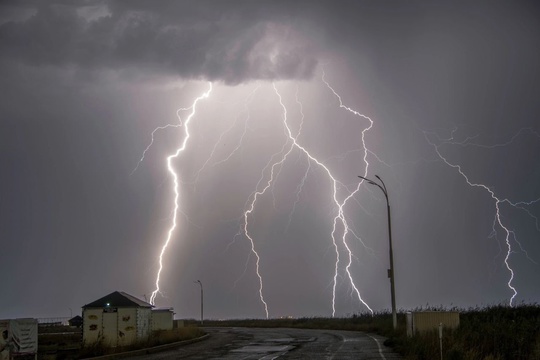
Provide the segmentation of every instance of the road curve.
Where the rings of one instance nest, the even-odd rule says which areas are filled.
[[[327,360],[354,359],[365,360],[369,359],[386,360],[402,359],[402,358],[383,345],[384,338],[374,335],[350,331],[326,330],[315,330],[280,328],[273,329],[261,328],[204,328],[210,335],[207,340],[157,353],[131,357],[133,359],[165,360],[176,359],[225,359],[230,360],[234,359],[251,360],[294,359]]]

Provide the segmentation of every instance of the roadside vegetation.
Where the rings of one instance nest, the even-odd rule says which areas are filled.
[[[460,327],[454,330],[445,329],[443,335],[443,359],[448,360],[540,360],[540,306],[536,304],[523,304],[512,307],[501,305],[463,309],[453,309],[437,308],[417,309],[413,311],[460,311]],[[204,320],[204,327],[268,327],[343,330],[359,331],[378,334],[387,338],[385,344],[408,360],[440,360],[438,330],[409,337],[406,334],[406,316],[403,310],[398,315],[398,329],[393,331],[391,313],[387,312],[355,314],[346,318],[285,318],[264,320],[254,319],[215,321]],[[38,359],[71,359],[84,358],[141,349],[196,338],[205,334],[197,320],[185,320],[185,327],[154,333],[148,340],[128,347],[108,348],[100,343],[82,347],[80,329],[72,330],[55,327],[40,329]]]
[[[191,340],[204,335],[206,333],[201,329],[192,325],[184,327],[168,330],[164,330],[154,331],[148,339],[144,341],[140,341],[134,344],[127,346],[121,346],[113,348],[109,348],[100,342],[95,343],[88,346],[83,346],[79,355],[80,358],[94,357],[99,356],[136,350],[150,348],[161,345],[169,344],[181,341]]]
[[[52,327],[45,329],[46,331],[41,330],[38,339],[38,359],[46,360],[51,359],[63,359],[67,360],[72,359],[88,358],[148,348],[197,338],[205,334],[203,330],[195,326],[187,326],[185,327],[169,330],[162,330],[153,332],[148,340],[143,341],[127,346],[110,348],[101,342],[90,344],[86,346],[82,343],[82,334],[81,329],[74,329],[67,327]]]
[[[148,343],[146,347],[150,347],[162,345],[180,341],[191,340],[205,335],[204,331],[197,327],[189,326],[170,330],[165,330],[155,331],[149,339]]]
[[[55,325],[51,326],[38,326],[38,359],[48,360],[51,359],[76,359],[81,347],[82,330],[79,328],[61,325]]]
[[[482,308],[457,309],[431,308],[423,310],[438,311],[460,311],[460,327],[454,330],[445,329],[443,335],[443,359],[448,360],[540,360],[540,307],[536,304],[522,304],[514,307],[499,305]],[[372,316],[368,313],[354,315],[348,318],[304,318],[294,319],[290,318],[261,320],[252,319],[219,321],[205,321],[205,326],[271,327],[281,327],[315,329],[353,330],[374,333],[387,337],[385,344],[404,356],[407,360],[429,360],[440,359],[439,339],[437,330],[409,337],[406,334],[406,319],[405,312],[398,313],[398,330],[393,330],[391,312],[380,312]]]

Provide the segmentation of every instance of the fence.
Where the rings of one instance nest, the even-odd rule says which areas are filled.
[[[68,325],[68,321],[72,318],[68,317],[53,317],[49,318],[38,318],[38,325],[41,326],[53,326],[64,325]]]

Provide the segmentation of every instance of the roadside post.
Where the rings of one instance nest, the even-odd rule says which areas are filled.
[[[443,328],[443,324],[442,321],[439,325],[439,336],[440,354],[440,359],[443,360],[442,346]]]

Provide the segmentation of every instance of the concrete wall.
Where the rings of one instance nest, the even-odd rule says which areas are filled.
[[[152,331],[163,330],[169,330],[173,329],[173,316],[174,314],[172,309],[160,309],[156,310],[152,310],[151,327]]]
[[[83,339],[85,346],[99,341],[102,337],[102,319],[103,309],[83,309],[82,315],[83,319]]]
[[[118,312],[105,312],[105,310],[102,314],[102,327],[103,343],[108,346],[112,347],[116,347],[118,344]]]
[[[137,308],[118,308],[118,345],[123,346],[131,344],[137,342]]]
[[[186,325],[184,325],[184,320],[173,320],[173,328],[182,328]]]
[[[459,312],[435,311],[424,311],[420,312],[407,312],[407,335],[411,336],[417,333],[432,331],[439,328],[439,324],[443,323],[443,328],[448,329],[456,329],[459,325]]]
[[[150,334],[151,309],[147,308],[125,307],[127,308],[117,308],[112,311],[107,312],[104,308],[87,309],[83,309],[83,341],[86,346],[102,340],[104,344],[112,347],[130,345],[140,340],[144,340],[148,338]]]
[[[137,308],[137,340],[142,340],[146,339],[150,336],[151,330],[150,326],[151,318],[151,308]]]

